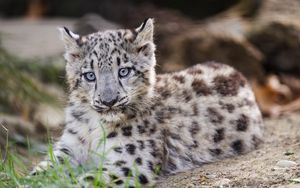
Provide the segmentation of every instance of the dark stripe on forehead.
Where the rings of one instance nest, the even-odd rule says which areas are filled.
[[[90,65],[91,69],[94,69],[94,62],[95,61],[91,60]]]
[[[117,65],[120,66],[120,62],[121,64],[120,60],[120,59],[121,58],[117,57]]]
[[[93,51],[93,53],[98,59],[98,53],[97,55],[96,51]]]
[[[123,54],[123,59],[124,63],[127,63],[128,61],[128,55],[127,57],[126,53]]]

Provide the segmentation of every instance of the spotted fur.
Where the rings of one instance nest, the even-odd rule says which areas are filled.
[[[216,63],[200,64],[179,72],[159,75],[155,75],[155,46],[153,42],[153,19],[149,19],[135,30],[117,30],[94,33],[86,36],[79,36],[62,27],[61,31],[66,50],[65,57],[67,61],[66,67],[67,79],[70,88],[68,105],[65,110],[66,118],[66,128],[54,151],[55,156],[60,159],[68,158],[73,166],[89,164],[99,165],[102,159],[96,154],[104,151],[106,155],[103,163],[104,175],[107,181],[113,181],[117,186],[121,187],[129,176],[130,185],[134,186],[134,176],[143,185],[153,185],[156,169],[160,169],[160,174],[167,174],[189,169],[227,157],[249,152],[259,145],[262,137],[262,118],[251,89],[243,76],[231,67]],[[45,161],[34,170],[41,170]],[[101,145],[104,133],[106,141]]]

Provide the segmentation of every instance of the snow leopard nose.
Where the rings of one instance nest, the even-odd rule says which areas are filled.
[[[116,104],[117,100],[118,102],[118,97],[115,98],[106,100],[101,100],[102,104],[106,106],[111,107],[115,104]]]

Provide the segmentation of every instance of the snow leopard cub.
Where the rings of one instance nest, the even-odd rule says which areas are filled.
[[[245,78],[237,71],[226,65],[215,63],[200,64],[182,71],[168,74],[156,75],[155,70],[156,61],[155,54],[155,45],[153,41],[153,19],[147,19],[142,25],[133,30],[111,30],[95,33],[85,36],[80,36],[71,32],[66,28],[60,29],[65,47],[66,71],[69,88],[69,103],[65,110],[66,120],[66,126],[62,136],[55,146],[54,154],[57,160],[63,162],[67,158],[74,167],[87,164],[97,166],[103,161],[104,177],[108,184],[123,188],[125,180],[129,177],[129,185],[134,187],[136,178],[141,185],[146,186],[153,184],[156,168],[160,168],[160,174],[175,173],[228,157],[248,152],[257,147],[261,140],[262,136],[263,121],[252,91]],[[35,168],[34,172],[44,170],[51,165],[48,159],[42,162]],[[97,154],[104,151],[106,152],[104,161]],[[105,144],[99,144],[103,136],[105,132]]]

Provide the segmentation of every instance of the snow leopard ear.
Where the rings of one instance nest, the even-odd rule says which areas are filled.
[[[64,56],[65,58],[68,62],[72,62],[80,58],[81,56],[81,52],[82,38],[78,35],[74,33],[65,27],[62,27],[58,28],[61,34],[61,38],[64,44],[65,48],[65,52]]]
[[[138,53],[141,53],[146,56],[151,56],[153,55],[155,50],[155,46],[153,42],[154,26],[154,22],[152,18],[148,18],[137,28],[135,29],[136,35],[134,42],[137,47],[138,47],[137,49]]]
[[[137,28],[135,29],[136,33],[137,31],[136,42],[153,42],[154,25],[154,22],[152,18],[148,18]]]

